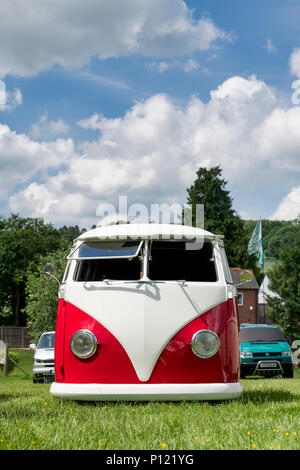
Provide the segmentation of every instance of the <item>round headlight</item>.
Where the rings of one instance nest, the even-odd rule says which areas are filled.
[[[97,339],[95,335],[89,330],[83,329],[84,330],[79,330],[72,335],[70,343],[70,347],[73,354],[79,358],[84,359],[91,357],[95,352],[97,348]]]
[[[282,351],[281,354],[281,356],[288,356],[288,357],[292,355],[291,352],[292,351]]]
[[[253,357],[253,353],[249,351],[244,351],[240,353],[240,357],[245,358]]]
[[[210,358],[218,352],[220,346],[220,342],[218,336],[213,332],[209,330],[200,330],[193,335],[193,336],[190,344],[193,352],[199,357],[204,358]]]

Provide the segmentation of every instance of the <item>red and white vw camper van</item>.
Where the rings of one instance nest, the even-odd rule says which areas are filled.
[[[83,400],[220,400],[241,397],[243,387],[239,381],[239,332],[236,299],[236,290],[233,285],[221,237],[199,228],[170,224],[122,224],[96,228],[81,235],[76,240],[69,257],[63,281],[60,286],[55,339],[55,379],[50,390],[52,395],[68,399]]]

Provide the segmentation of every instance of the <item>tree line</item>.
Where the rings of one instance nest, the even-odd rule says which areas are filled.
[[[46,223],[40,218],[27,218],[21,217],[17,214],[12,214],[8,218],[0,217],[0,325],[8,325],[25,326],[27,323],[26,306],[31,300],[32,293],[26,295],[26,289],[30,276],[35,275],[40,276],[42,272],[41,262],[43,257],[47,257],[53,253],[64,253],[68,251],[73,239],[86,229],[81,229],[77,226],[71,227],[64,226],[60,228],[55,228],[52,224]]]
[[[33,339],[37,339],[41,332],[55,328],[58,286],[56,282],[50,282],[45,279],[43,268],[48,261],[55,265],[57,278],[62,279],[66,263],[66,258],[71,248],[73,240],[87,229],[77,226],[65,226],[57,228],[40,218],[24,218],[17,214],[11,214],[8,218],[0,217],[0,325],[10,325],[27,326],[33,329]],[[233,208],[233,201],[227,188],[227,182],[222,176],[222,169],[217,166],[212,168],[199,168],[194,182],[187,190],[187,203],[192,209],[198,204],[204,204],[204,229],[224,236],[224,242],[230,266],[253,270],[260,285],[263,279],[263,274],[257,262],[257,256],[248,254],[247,246],[257,221],[242,220]],[[298,331],[300,314],[299,301],[300,297],[299,274],[300,233],[297,221],[287,222],[263,220],[264,251],[270,256],[277,257],[279,262],[269,274],[274,289],[280,296],[281,301],[270,300],[273,308],[274,322],[285,327],[292,336]]]
[[[300,223],[298,219],[293,220],[285,221],[262,219],[262,227],[263,245],[264,253],[266,257],[275,258],[277,261],[279,258],[279,254],[281,249],[283,245],[290,246],[293,244],[294,236],[294,227]],[[251,220],[245,220],[244,224],[248,237],[251,237],[257,221]]]

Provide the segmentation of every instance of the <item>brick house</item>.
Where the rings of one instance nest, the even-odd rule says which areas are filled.
[[[250,282],[241,286],[237,287],[237,298],[239,318],[240,323],[250,323],[255,324],[259,323],[258,304],[258,298],[259,286],[252,270],[248,269],[252,274],[252,278]],[[234,285],[240,283],[240,273],[244,270],[240,268],[230,268],[231,273]]]

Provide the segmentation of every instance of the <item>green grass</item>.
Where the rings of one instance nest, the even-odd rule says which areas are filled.
[[[259,450],[280,449],[295,450],[300,448],[300,369],[296,369],[294,379],[251,379],[243,380],[244,392],[240,400],[217,402],[167,402],[123,403],[81,402],[65,401],[52,397],[49,392],[50,384],[33,384],[30,375],[26,376],[16,368],[8,377],[0,377],[0,449],[82,450],[97,449],[115,450],[128,449],[171,450],[218,449],[254,449]],[[20,365],[30,372],[32,364],[32,351],[21,351]]]
[[[33,360],[34,351],[33,350],[25,349],[14,349],[10,348],[9,351],[11,351],[15,353],[19,356],[19,360],[18,363],[27,373],[28,371],[28,375],[32,376],[32,372]],[[24,377],[24,373],[19,369],[16,366],[13,371],[10,374],[10,376],[17,376]]]

